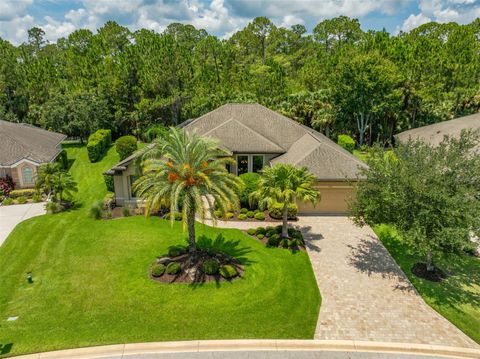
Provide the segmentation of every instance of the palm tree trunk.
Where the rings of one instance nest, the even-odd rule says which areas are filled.
[[[188,231],[189,243],[189,253],[195,253],[196,251],[195,229],[195,208],[194,210],[193,208],[188,211],[187,216]]]
[[[288,236],[288,205],[289,204],[285,203],[283,209],[283,215],[282,222],[283,220],[282,227],[282,238],[287,238]]]

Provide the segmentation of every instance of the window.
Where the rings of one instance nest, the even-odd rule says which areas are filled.
[[[262,155],[253,155],[252,158],[252,172],[256,173],[260,172],[263,168],[264,164],[264,156]]]
[[[131,175],[129,176],[130,186],[130,196],[131,198],[135,198],[135,194],[133,190],[133,185],[135,182],[139,177],[136,175]]]
[[[247,155],[238,155],[237,158],[237,175],[240,175],[249,172],[248,163],[249,165],[249,156]]]
[[[32,168],[27,166],[22,168],[22,180],[24,185],[34,184],[33,174],[33,170]]]

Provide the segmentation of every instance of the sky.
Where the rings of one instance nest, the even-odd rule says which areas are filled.
[[[87,28],[94,31],[103,25],[107,20],[113,20],[133,31],[144,27],[161,33],[171,22],[188,23],[223,38],[227,38],[242,28],[256,16],[267,16],[278,26],[290,27],[295,24],[304,24],[309,34],[316,24],[325,19],[343,15],[359,19],[363,30],[380,30],[384,28],[394,35],[400,31],[408,31],[430,21],[468,23],[480,16],[480,0],[248,0],[0,0],[0,37],[18,45],[27,40],[27,29],[36,26],[44,30],[49,41],[68,36],[73,31],[80,28]]]

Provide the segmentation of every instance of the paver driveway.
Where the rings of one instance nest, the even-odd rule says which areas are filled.
[[[378,240],[370,227],[358,228],[346,217],[303,217],[296,223],[302,230],[307,241],[307,248],[322,296],[322,302],[316,331],[315,339],[340,340],[365,340],[431,344],[478,348],[477,344],[425,303],[385,248]]]
[[[0,247],[6,239],[12,230],[14,229],[16,225],[26,219],[36,216],[40,215],[45,214],[45,203],[33,203],[29,204],[18,205],[4,206],[0,206]]]

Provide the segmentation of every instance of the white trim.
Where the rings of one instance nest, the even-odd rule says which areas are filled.
[[[14,168],[23,163],[28,163],[32,165],[38,166],[42,164],[43,163],[36,162],[26,158],[24,158],[8,166],[0,166],[0,167],[5,168]]]

